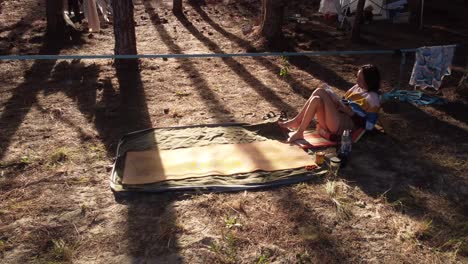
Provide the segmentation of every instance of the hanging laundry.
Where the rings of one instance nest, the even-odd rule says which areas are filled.
[[[99,10],[103,16],[104,20],[107,22],[109,22],[108,14],[109,14],[111,9],[109,4],[109,0],[97,0],[97,6]]]
[[[100,30],[100,21],[98,15],[97,9],[96,0],[84,0],[83,3],[83,8],[84,14],[88,21],[88,28],[93,32],[99,32]]]
[[[320,6],[319,8],[319,12],[325,14],[335,14],[337,13],[337,9],[336,7],[337,5],[340,6],[340,4],[339,0],[321,0]]]
[[[452,74],[450,69],[455,49],[455,45],[449,45],[446,46],[422,47],[417,49],[416,54],[415,62],[409,84],[423,88],[431,87],[437,90],[441,87],[443,76]]]

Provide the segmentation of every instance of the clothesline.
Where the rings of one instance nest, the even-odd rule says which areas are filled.
[[[51,60],[100,59],[147,59],[164,58],[162,59],[174,58],[178,59],[183,58],[215,58],[238,57],[263,57],[274,56],[279,57],[306,56],[357,55],[374,54],[400,54],[401,57],[400,62],[400,70],[397,88],[401,88],[401,80],[406,62],[406,57],[407,53],[414,53],[418,51],[418,49],[412,48],[410,49],[375,50],[370,50],[328,51],[300,52],[278,52],[256,53],[214,53],[184,54],[156,54],[114,55],[110,54],[104,55],[0,55],[0,61],[5,60]],[[452,45],[456,47],[461,45]]]
[[[178,54],[146,54],[124,55],[105,54],[103,55],[0,55],[0,60],[56,60],[79,59],[140,59],[163,58],[203,58],[248,57],[255,57],[282,56],[286,57],[295,56],[315,56],[338,55],[354,55],[377,54],[389,54],[412,53],[417,50],[413,48],[411,49],[379,50],[368,50],[328,51],[295,52],[277,52],[255,53],[212,53]]]

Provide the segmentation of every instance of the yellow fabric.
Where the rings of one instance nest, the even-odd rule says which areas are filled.
[[[227,144],[159,151],[155,150],[132,152],[128,152],[126,156],[123,180],[123,184],[143,184],[159,182],[167,180],[173,180],[214,175],[230,175],[251,172],[258,170],[268,171],[272,171],[304,167],[315,164],[312,158],[298,146],[279,142],[280,141],[269,140],[265,141],[242,144]]]
[[[377,94],[372,95],[372,94],[368,92],[363,90],[358,86],[354,86],[345,93],[344,98],[348,100],[350,100],[358,104],[364,111],[368,113],[372,112],[377,113],[379,110],[380,106]]]

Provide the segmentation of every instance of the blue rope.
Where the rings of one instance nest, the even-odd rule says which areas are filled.
[[[105,55],[1,55],[0,60],[54,60],[87,59],[144,59],[167,58],[215,58],[238,57],[256,57],[279,56],[313,56],[336,55],[352,55],[375,54],[394,54],[400,52],[404,53],[415,52],[417,49],[399,49],[397,50],[374,50],[352,51],[328,51],[306,52],[278,52],[256,53],[235,53],[217,54],[213,53],[202,54],[204,53],[196,54],[148,54],[126,55],[111,55],[113,54]]]

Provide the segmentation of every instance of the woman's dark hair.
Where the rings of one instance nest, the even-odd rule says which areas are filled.
[[[380,77],[380,73],[377,67],[371,64],[367,64],[362,66],[361,65],[360,69],[363,75],[364,80],[367,86],[368,91],[378,92],[380,88],[380,82],[381,78]]]

